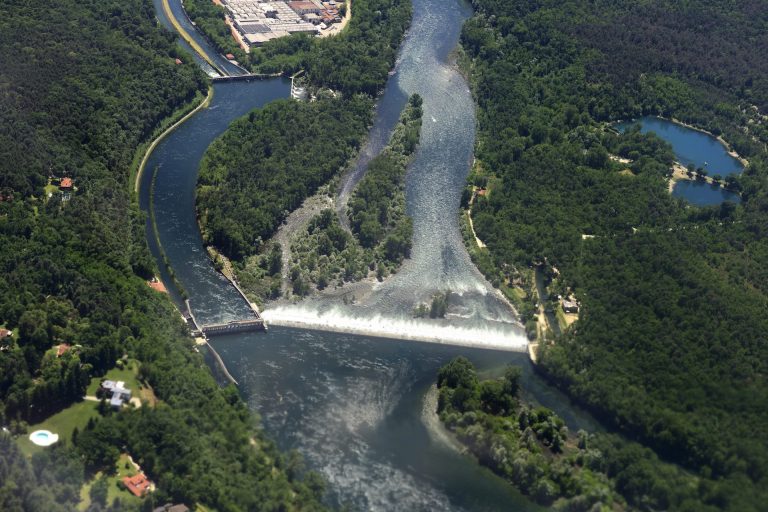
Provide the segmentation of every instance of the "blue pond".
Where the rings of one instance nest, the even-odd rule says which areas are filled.
[[[714,175],[718,174],[724,177],[733,174],[740,174],[743,170],[743,166],[737,159],[730,155],[725,147],[714,137],[707,134],[658,117],[648,116],[633,121],[618,123],[614,126],[621,132],[625,132],[631,125],[639,124],[643,133],[653,132],[672,145],[677,160],[684,166],[692,165],[706,169],[709,175]],[[701,182],[680,181],[676,184],[673,191],[673,195],[684,199],[697,206],[717,205],[725,201],[740,202],[738,194]]]

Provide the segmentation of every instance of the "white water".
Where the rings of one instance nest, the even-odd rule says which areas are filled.
[[[376,123],[360,155],[364,164],[387,143],[391,128],[408,96],[417,92],[423,99],[423,120],[420,145],[408,170],[406,185],[407,210],[413,221],[414,232],[411,256],[396,274],[360,296],[353,285],[347,295],[358,295],[354,304],[342,303],[340,294],[310,298],[295,305],[277,305],[263,312],[267,321],[274,324],[452,344],[523,351],[528,344],[512,306],[484,278],[471,261],[464,246],[459,225],[459,203],[473,157],[475,125],[474,103],[467,83],[448,59],[449,52],[456,46],[462,21],[472,13],[467,5],[457,2],[440,3],[438,7],[428,2],[414,2],[414,16],[411,29],[402,47],[395,70],[379,103]],[[413,311],[420,304],[429,304],[436,293],[451,291],[446,320],[413,319]],[[343,185],[338,202],[341,215],[359,171]]]
[[[351,315],[348,307],[334,307],[326,311],[304,306],[282,306],[263,311],[263,316],[269,324],[293,327],[309,327],[320,330],[372,335],[378,337],[402,339],[458,345],[518,351],[525,351],[528,341],[524,334],[518,334],[514,324],[505,324],[491,321],[471,324],[451,323],[451,319],[445,320],[434,320],[402,318],[377,314],[363,317]]]

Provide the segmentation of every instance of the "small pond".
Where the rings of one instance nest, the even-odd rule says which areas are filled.
[[[718,175],[725,176],[741,173],[744,168],[740,161],[728,153],[727,148],[716,138],[706,133],[657,117],[647,116],[636,120],[618,123],[613,126],[622,133],[634,124],[639,124],[643,133],[653,132],[672,146],[678,161],[684,166],[692,165],[706,169],[710,176]],[[674,186],[673,195],[684,199],[697,206],[715,205],[727,201],[740,202],[739,195],[726,190],[703,182],[680,181]]]

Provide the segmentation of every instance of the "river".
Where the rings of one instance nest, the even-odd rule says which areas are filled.
[[[533,371],[524,353],[383,338],[390,320],[380,316],[367,327],[384,329],[375,336],[273,326],[266,332],[218,337],[210,340],[240,384],[241,394],[261,417],[264,427],[283,450],[296,449],[329,481],[328,503],[335,506],[348,505],[354,510],[393,510],[520,511],[539,510],[532,502],[448,443],[425,397],[439,367],[461,353],[471,359],[483,372],[500,372],[508,362],[523,367],[523,384],[529,399],[555,409],[573,430],[596,427],[587,414],[572,406],[564,396],[545,384]],[[458,232],[457,206],[471,158],[475,125],[472,98],[463,79],[446,61],[449,50],[455,46],[461,24],[472,12],[460,1],[415,0],[413,27],[403,47],[397,70],[379,103],[376,126],[368,144],[384,141],[408,93],[417,92],[424,98],[425,124],[421,147],[408,175],[408,212],[414,217],[415,235],[413,260],[392,280],[377,291],[383,312],[397,315],[431,290],[449,288],[461,293],[453,304],[454,318],[448,321],[455,336],[463,332],[480,340],[497,333],[500,346],[524,347],[512,314],[470,263]],[[249,309],[229,283],[213,268],[205,252],[195,218],[194,195],[199,162],[206,148],[233,120],[277,98],[288,97],[290,85],[286,79],[264,81],[215,83],[213,102],[160,142],[149,158],[139,186],[141,208],[153,214],[147,224],[147,241],[161,268],[164,283],[172,280],[162,260],[166,258],[191,301],[193,310],[203,323],[247,317]],[[413,324],[401,323],[399,336],[408,337]],[[439,325],[426,323],[421,329],[446,333]],[[357,321],[365,322],[366,307],[353,313]],[[484,324],[496,319],[499,325],[489,332]],[[181,295],[169,285],[174,300],[181,301]]]

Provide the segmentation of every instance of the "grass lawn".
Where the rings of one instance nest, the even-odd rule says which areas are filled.
[[[119,499],[123,506],[128,505],[139,505],[142,501],[119,485],[123,477],[137,475],[137,471],[131,463],[126,454],[121,454],[115,466],[116,474],[106,476],[108,483],[107,505],[112,505],[115,499]],[[81,501],[78,506],[78,510],[85,511],[91,505],[90,490],[94,483],[103,476],[103,472],[99,472],[88,482],[83,486],[80,493]]]
[[[127,388],[137,392],[140,386],[137,379],[138,363],[134,360],[129,360],[122,369],[116,367],[108,371],[104,377],[94,377],[91,381],[86,391],[86,395],[95,395],[99,387],[102,380],[124,381]]]
[[[41,429],[48,430],[60,436],[60,441],[64,441],[70,442],[73,430],[77,427],[81,432],[88,423],[89,419],[98,417],[97,402],[85,401],[75,404],[48,418],[40,423],[34,425],[30,425],[29,430],[30,433]],[[18,438],[17,441],[23,453],[28,456],[41,451],[46,448],[34,445],[29,439],[27,434]]]
[[[154,407],[158,401],[151,387],[142,384],[137,380],[138,367],[139,363],[134,360],[129,360],[125,365],[123,369],[118,368],[114,368],[107,373],[104,377],[96,377],[92,379],[86,391],[86,395],[95,396],[102,380],[124,381],[126,387],[132,390],[133,396],[149,403],[150,406]]]

